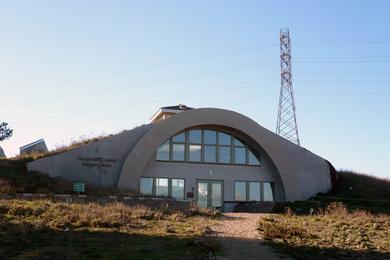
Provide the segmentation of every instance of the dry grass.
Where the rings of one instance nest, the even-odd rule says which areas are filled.
[[[294,215],[290,210],[289,214],[277,215],[271,215],[260,219],[258,223],[258,229],[262,236],[272,245],[283,250],[295,257],[307,259],[322,258],[343,258],[341,257],[354,258],[358,257],[371,258],[379,257],[381,258],[390,257],[390,216],[383,214],[374,215],[366,211],[359,210],[351,212],[341,203],[332,203],[327,208],[320,210],[312,215]]]
[[[57,252],[53,258],[61,258],[60,252],[66,251],[69,246],[62,240],[80,240],[81,245],[72,243],[71,248],[76,258],[89,258],[102,257],[115,258],[119,256],[123,258],[134,256],[138,259],[148,258],[153,259],[165,258],[170,254],[172,259],[181,258],[185,255],[201,258],[210,254],[215,254],[219,247],[213,242],[206,242],[205,234],[209,225],[217,215],[214,211],[193,208],[186,211],[179,211],[171,209],[166,205],[156,208],[152,208],[145,206],[130,206],[123,203],[109,203],[105,205],[100,205],[95,203],[81,204],[55,203],[47,201],[0,200],[0,242],[0,258],[4,258],[12,254],[16,257],[23,257],[34,251],[33,255],[38,258],[47,258],[48,250]],[[104,248],[95,249],[97,242],[106,244]],[[92,251],[96,254],[96,249],[99,255],[89,255]],[[107,242],[107,237],[113,240]],[[70,231],[72,238],[68,238]]]
[[[102,140],[111,136],[113,135],[98,135],[100,136],[89,137],[83,136],[78,139],[74,140],[71,140],[70,144],[66,145],[60,145],[58,146],[53,150],[46,152],[30,152],[32,153],[18,155],[8,159],[12,160],[23,161],[31,161],[54,155],[74,149],[88,144]]]

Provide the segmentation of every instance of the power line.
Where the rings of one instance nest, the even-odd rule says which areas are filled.
[[[228,73],[232,73],[246,70],[250,70],[258,68],[265,67],[278,64],[276,61],[272,63],[259,64],[257,63],[231,66],[202,72],[185,74],[179,77],[175,77],[144,81],[143,83],[142,81],[134,84],[126,84],[115,87],[104,88],[103,91],[95,91],[92,93],[88,90],[86,92],[84,88],[81,92],[67,92],[69,95],[65,97],[61,97],[61,100],[80,98],[80,94],[84,94],[88,95],[88,97],[100,94],[109,93],[116,91],[127,90],[131,90],[143,88],[153,86],[163,85],[168,83],[189,80],[197,78],[201,78],[214,77],[217,75]],[[40,101],[40,103],[45,103],[53,101],[53,99],[49,97]],[[6,109],[12,109],[12,106],[5,105],[3,108]],[[34,98],[34,102],[38,102],[36,98]]]
[[[186,59],[172,61],[153,65],[146,66],[109,73],[96,74],[91,76],[80,78],[51,83],[41,84],[31,87],[48,86],[56,86],[69,84],[91,80],[99,78],[116,77],[114,76],[122,75],[133,72],[141,71],[160,68],[169,66],[195,62],[199,61],[228,56],[244,53],[254,52],[271,48],[279,46],[276,43],[275,44],[271,44],[255,47],[253,48],[241,49],[225,52],[215,54],[201,57]]]

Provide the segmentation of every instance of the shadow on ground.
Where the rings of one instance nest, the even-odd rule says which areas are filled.
[[[46,227],[39,228],[31,226],[27,224],[14,224],[10,222],[0,226],[0,259],[205,259],[217,252],[211,253],[205,250],[203,242],[199,242],[199,237],[191,237],[187,236],[156,234],[155,236],[126,233],[115,231],[106,231],[99,230],[93,231],[64,229],[63,231],[54,230]]]

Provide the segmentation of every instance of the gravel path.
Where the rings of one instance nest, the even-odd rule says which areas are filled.
[[[264,244],[257,230],[257,221],[262,214],[258,213],[225,213],[220,221],[212,226],[211,227],[212,231],[212,236],[216,237],[221,242],[224,249],[223,256],[218,257],[218,259],[286,259],[287,257],[276,253],[271,248]]]

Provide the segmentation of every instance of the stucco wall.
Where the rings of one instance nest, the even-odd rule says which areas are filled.
[[[53,177],[61,176],[65,179],[84,182],[99,186],[116,188],[121,170],[123,162],[128,154],[137,142],[152,125],[145,125],[104,139],[72,150],[31,162],[27,164],[28,171],[36,171],[47,174]]]
[[[320,192],[326,192],[331,188],[330,173],[327,162],[322,158],[301,147],[298,146],[284,139],[270,131],[262,127],[254,121],[247,117],[235,112],[221,109],[209,108],[204,108],[186,111],[159,122],[144,135],[129,154],[124,163],[119,179],[118,188],[123,189],[138,190],[138,180],[142,175],[158,146],[170,137],[190,127],[206,125],[212,125],[226,127],[233,129],[245,134],[267,153],[275,166],[283,184],[285,196],[288,201],[304,200]]]
[[[331,188],[330,173],[327,162],[322,158],[278,136],[272,132],[262,127],[254,121],[236,112],[212,108],[189,110],[175,115],[164,120],[130,130],[94,143],[89,144],[73,150],[32,162],[27,165],[29,171],[37,171],[54,176],[61,176],[72,181],[81,181],[96,185],[136,191],[139,187],[139,177],[148,175],[172,177],[176,175],[182,177],[188,172],[196,175],[196,178],[210,179],[210,165],[161,163],[154,162],[154,154],[160,144],[172,136],[190,127],[210,125],[223,128],[228,128],[245,136],[245,140],[252,140],[254,148],[262,151],[262,156],[266,155],[269,163],[274,169],[266,171],[266,166],[263,171],[250,173],[252,167],[248,167],[245,180],[250,180],[254,175],[253,180],[270,180],[274,178],[276,184],[280,184],[277,188],[277,199],[284,198],[289,201],[304,200],[320,192],[325,192]],[[225,186],[226,200],[230,200],[234,195],[229,182],[240,178],[235,169],[241,166],[216,166],[212,166],[214,178],[226,180]],[[186,183],[187,189],[194,186],[194,178]]]
[[[234,201],[234,181],[256,181],[273,182],[275,185],[275,201],[285,201],[282,184],[278,178],[276,170],[268,160],[264,158],[260,167],[256,166],[223,165],[213,164],[192,163],[170,162],[163,162],[155,161],[155,156],[153,156],[141,177],[157,177],[180,178],[185,179],[185,193],[196,190],[196,180],[204,179],[211,180],[222,180],[224,184],[224,201]]]

